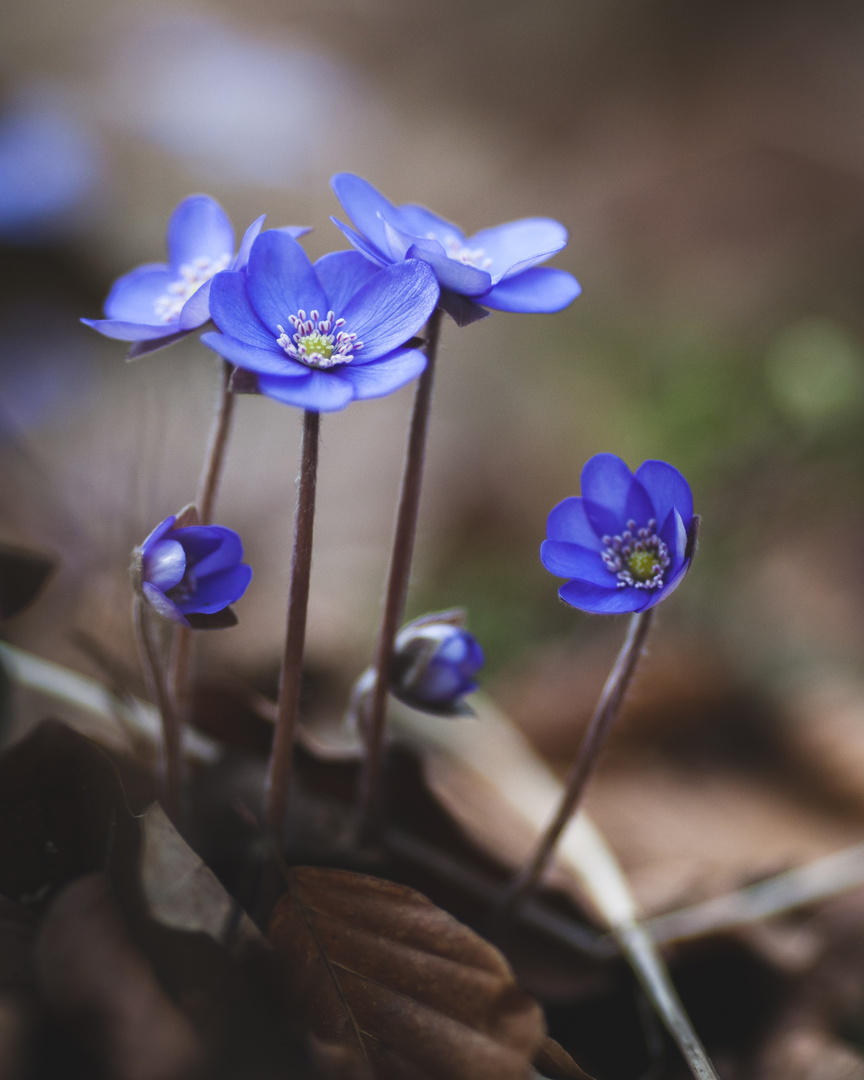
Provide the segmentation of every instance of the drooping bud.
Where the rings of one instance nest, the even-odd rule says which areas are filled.
[[[423,616],[407,624],[396,636],[390,682],[391,692],[406,704],[423,711],[446,716],[471,715],[472,711],[462,699],[477,688],[475,676],[484,664],[483,651],[476,638],[465,629],[465,612],[459,608]]]

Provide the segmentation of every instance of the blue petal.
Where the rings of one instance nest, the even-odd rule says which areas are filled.
[[[186,553],[181,543],[171,538],[159,540],[148,548],[143,560],[143,578],[163,592],[177,585],[182,579],[186,570]]]
[[[205,559],[219,548],[222,541],[220,533],[222,527],[206,526],[187,526],[173,531],[172,537],[177,539],[182,545],[186,553],[189,571],[190,575],[197,572],[197,568],[201,561]]]
[[[421,259],[432,267],[442,287],[463,295],[479,297],[489,291],[492,281],[490,273],[448,257],[439,243],[433,240],[418,240],[408,248],[407,257]]]
[[[625,507],[625,521],[634,520],[638,527],[646,526],[649,520],[656,517],[653,504],[642,484],[635,477],[631,483]]]
[[[459,227],[435,214],[423,206],[412,204],[403,204],[395,209],[395,215],[387,215],[393,223],[403,230],[417,237],[427,237],[432,236],[443,243],[445,239],[452,238],[462,246],[465,242],[464,234]]]
[[[190,625],[176,605],[170,600],[156,587],[145,581],[142,586],[142,590],[146,599],[159,614],[173,622],[188,626]]]
[[[353,296],[342,312],[346,322],[346,330],[356,334],[363,346],[358,355],[362,364],[380,358],[403,344],[425,324],[437,304],[439,288],[434,275],[425,263],[415,260],[408,261],[381,269]]]
[[[182,307],[177,324],[184,331],[192,331],[197,329],[210,319],[209,301],[213,278],[211,278],[197,289]]]
[[[205,195],[193,195],[183,200],[174,211],[169,222],[167,232],[167,244],[171,269],[178,276],[181,265],[193,263],[197,258],[206,258],[215,261],[234,254],[234,232],[227,214],[216,201]]]
[[[252,246],[247,273],[247,292],[252,305],[262,322],[278,337],[280,324],[287,332],[291,331],[290,316],[304,310],[308,316],[311,311],[317,309],[323,318],[327,310],[327,297],[305,252],[296,240],[279,230],[270,230],[261,234]]]
[[[324,371],[307,369],[307,377],[302,379],[283,379],[268,375],[259,375],[258,386],[261,393],[277,401],[313,411],[325,412],[341,410],[354,398],[354,389],[351,383],[338,377],[334,371]]]
[[[259,236],[266,218],[266,214],[256,219],[246,230],[242,239],[236,256],[230,267],[231,270],[243,270],[247,265],[252,245],[257,238]]]
[[[565,271],[552,268],[539,267],[530,269],[499,282],[490,291],[480,298],[482,303],[496,310],[519,313],[553,313],[565,308],[580,295],[581,288],[575,278]]]
[[[286,379],[296,379],[306,375],[309,369],[303,364],[288,357],[273,341],[271,349],[263,349],[256,346],[247,344],[229,335],[213,332],[207,332],[201,336],[201,341],[219,355],[240,367],[264,375],[276,376]]]
[[[491,259],[493,277],[497,280],[507,273],[525,269],[549,257],[566,246],[568,235],[563,225],[553,219],[541,218],[525,218],[480,231],[466,241],[466,247],[483,249],[485,256]]]
[[[167,338],[175,336],[174,324],[149,325],[109,319],[97,320],[82,318],[80,321],[107,337],[114,339],[126,341],[139,341],[159,339],[161,343],[167,343]]]
[[[583,500],[579,497],[571,497],[562,501],[550,512],[547,522],[547,535],[550,540],[563,541],[599,551],[602,546],[599,538],[593,528],[587,515]]]
[[[650,460],[643,463],[637,470],[635,475],[645,488],[652,501],[658,522],[664,522],[671,508],[677,509],[683,520],[685,530],[689,531],[693,516],[693,504],[692,493],[688,483],[682,474],[672,466],[665,462],[657,460]]]
[[[105,302],[104,309],[108,319],[124,322],[158,326],[163,334],[175,329],[169,324],[165,324],[156,314],[156,301],[167,293],[168,287],[173,279],[169,269],[163,264],[146,264],[119,278],[114,284]]]
[[[426,243],[432,246],[433,250],[443,253],[444,249],[437,240],[423,240],[394,226],[385,220],[384,225],[387,249],[391,262],[398,262],[405,259],[408,251],[415,243]]]
[[[155,543],[168,533],[172,528],[176,520],[176,515],[171,515],[162,521],[147,537],[141,545],[141,550],[145,555]]]
[[[329,309],[340,315],[350,299],[378,270],[378,266],[358,251],[338,251],[329,253],[316,261],[314,269],[329,301]]]
[[[353,229],[331,216],[331,220],[342,232],[352,245],[357,250],[379,266],[387,265],[391,260],[387,257]]]
[[[608,453],[594,455],[584,466],[581,475],[581,493],[585,503],[585,511],[595,531],[601,538],[605,533],[616,534],[622,530],[627,519],[626,514],[627,499],[634,476],[625,463],[618,456]]]
[[[126,361],[133,361],[159,350],[187,336],[192,330],[182,330],[163,337],[146,340],[137,340],[131,346],[126,357]]]
[[[671,574],[675,574],[684,559],[686,551],[688,536],[682,517],[674,507],[667,516],[660,529],[658,534],[667,546],[672,560]]]
[[[176,605],[183,614],[195,613],[211,614],[222,610],[241,597],[247,588],[252,576],[252,569],[246,563],[218,574],[211,575],[200,581],[194,595]]]
[[[558,594],[565,602],[587,612],[601,614],[616,614],[640,611],[649,605],[650,597],[646,594],[649,590],[638,590],[634,588],[606,589],[593,584],[573,579],[560,587]]]
[[[338,369],[339,377],[348,381],[352,385],[354,399],[368,399],[384,396],[401,388],[419,375],[425,369],[427,360],[425,354],[419,350],[399,350],[377,361],[366,364],[353,364],[345,365]]]
[[[546,540],[541,545],[540,554],[543,565],[552,574],[562,577],[579,579],[607,589],[615,587],[616,578],[606,567],[599,552],[585,548],[575,544],[551,540]]]
[[[278,336],[271,333],[258,317],[251,304],[247,290],[247,275],[241,271],[226,271],[215,276],[212,280],[210,299],[210,312],[214,322],[220,330],[236,339],[259,349],[285,354],[275,341]]]
[[[241,563],[243,559],[243,548],[241,539],[235,531],[223,526],[203,526],[199,528],[208,530],[215,540],[215,546],[211,546],[208,553],[203,554],[203,545],[200,549],[192,571],[197,581],[211,574],[220,573]]]
[[[368,182],[360,177],[349,173],[342,173],[332,176],[331,185],[344,210],[358,231],[382,253],[386,252],[386,243],[383,220],[378,216],[380,211],[391,222],[397,220],[397,209]]]
[[[690,568],[690,562],[689,560],[684,563],[663,587],[659,590],[655,591],[650,601],[646,606],[646,609],[655,606],[663,600],[674,591],[681,584]]]
[[[463,679],[461,673],[446,662],[440,664],[435,658],[427,667],[417,684],[412,690],[412,695],[419,700],[431,703],[439,703],[449,701],[461,694],[463,686]]]

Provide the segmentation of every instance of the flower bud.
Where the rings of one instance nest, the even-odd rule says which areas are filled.
[[[484,664],[483,652],[475,637],[464,629],[465,613],[461,609],[425,615],[406,625],[396,636],[389,688],[395,696],[412,707],[435,714],[452,716],[472,714],[461,698],[478,688],[474,676]]]

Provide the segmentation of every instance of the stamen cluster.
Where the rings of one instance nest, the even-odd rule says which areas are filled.
[[[154,306],[157,318],[163,323],[168,324],[177,320],[186,301],[204,284],[217,273],[227,268],[232,258],[231,253],[225,253],[220,258],[213,260],[205,256],[198,257],[191,263],[181,265],[179,269],[180,277],[169,284],[165,293],[156,299]]]
[[[483,270],[488,270],[492,265],[492,259],[486,255],[485,251],[482,247],[471,248],[461,242],[457,237],[450,235],[442,239],[430,232],[428,239],[438,239],[446,249],[448,257],[464,264]]]
[[[292,337],[281,324],[276,324],[280,334],[276,342],[291,358],[315,369],[327,369],[338,365],[350,363],[354,357],[354,353],[362,348],[364,342],[355,340],[358,335],[339,329],[346,324],[344,318],[337,318],[332,310],[328,311],[325,318],[321,319],[318,310],[312,309],[308,317],[302,308],[297,314],[289,316],[289,322],[295,331]]]
[[[662,587],[665,573],[671,562],[667,546],[656,533],[656,519],[650,519],[645,527],[637,528],[635,520],[627,520],[625,532],[614,536],[606,535],[601,539],[604,546],[602,558],[607,569],[616,576],[618,589],[630,586],[640,589],[654,589]]]

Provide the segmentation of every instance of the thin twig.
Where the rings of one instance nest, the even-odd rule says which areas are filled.
[[[611,728],[619,713],[622,703],[639,660],[653,617],[653,609],[633,615],[627,637],[606,682],[576,757],[565,778],[563,795],[555,816],[539,839],[527,863],[507,887],[500,903],[500,911],[502,915],[513,911],[536,886],[548,866],[562,832],[578,808],[588,781]]]
[[[388,686],[395,638],[403,619],[414,548],[437,352],[443,311],[438,307],[430,318],[427,329],[427,365],[418,382],[413,409],[386,592],[375,655],[375,682],[369,698],[364,727],[366,752],[359,783],[358,811],[359,819],[358,833],[361,844],[377,844],[380,838],[382,806],[380,789]]]
[[[285,824],[291,776],[292,755],[299,705],[311,567],[319,437],[320,414],[307,410],[304,414],[300,475],[296,508],[286,635],[279,691],[275,729],[267,780],[267,823],[279,850],[284,848]]]
[[[148,691],[161,716],[162,726],[162,736],[159,759],[159,797],[166,813],[182,832],[182,776],[183,762],[181,742],[182,733],[165,680],[157,649],[153,640],[150,622],[150,610],[143,597],[136,595],[133,602],[133,619],[138,647]]]

